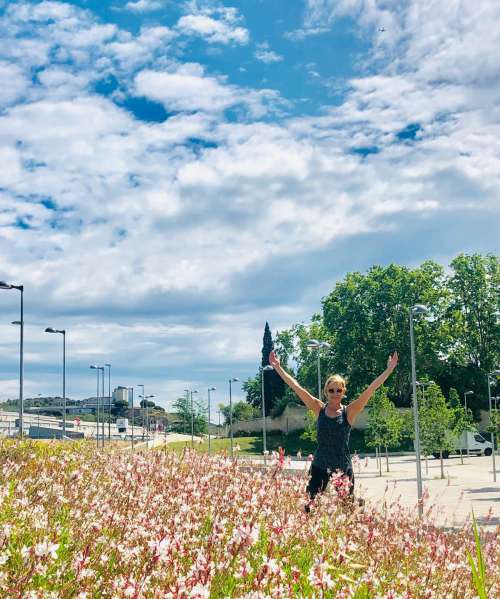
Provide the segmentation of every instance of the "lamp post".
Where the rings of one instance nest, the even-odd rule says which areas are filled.
[[[211,452],[211,434],[210,430],[211,410],[211,391],[215,391],[217,387],[210,387],[207,389],[208,399],[208,451],[209,455]]]
[[[464,393],[464,409],[467,417],[467,396],[470,395],[474,394],[474,390],[469,390]],[[468,438],[468,431],[466,431],[466,453],[467,457],[469,455]]]
[[[263,438],[263,447],[264,465],[266,465],[266,456],[267,452],[266,437],[266,425],[265,402],[265,372],[274,370],[271,365],[267,365],[262,368],[261,380],[262,396],[262,416]]]
[[[99,384],[99,371],[102,369],[104,372],[104,368],[96,365],[91,365],[89,369],[93,369],[97,371],[97,384],[96,407],[96,441],[97,449],[99,446],[99,393],[100,389]]]
[[[319,341],[315,339],[311,339],[306,342],[306,347],[317,350],[317,365],[318,387],[318,398],[321,402],[322,398],[321,381],[321,366],[320,361],[321,353],[321,349],[325,348],[329,348],[332,346],[328,342],[324,341]]]
[[[424,314],[428,312],[428,308],[422,305],[418,304],[410,308],[409,313],[410,336],[411,354],[412,381],[413,401],[414,426],[416,459],[417,480],[418,502],[418,509],[419,517],[422,517],[423,513],[422,496],[423,496],[422,485],[420,446],[419,424],[418,405],[418,401],[416,387],[416,371],[414,339],[413,317],[420,314]]]
[[[229,398],[230,414],[229,412],[230,420],[230,451],[231,459],[233,456],[233,435],[232,412],[232,384],[233,382],[237,382],[240,380],[236,377],[232,377],[234,378],[229,379]]]
[[[149,395],[144,397],[146,410],[146,428],[148,436],[148,440],[149,440],[150,428],[149,409],[148,402],[149,399],[153,399],[156,395]]]
[[[111,397],[111,364],[106,363],[108,364],[103,365],[108,368],[108,443],[110,443],[111,437],[111,404],[112,406]]]
[[[145,424],[144,411],[144,407],[142,406],[140,401],[140,405],[141,411],[142,421],[143,434],[142,436],[144,442],[144,430]],[[137,386],[142,388],[142,395],[139,395],[140,398],[141,396],[143,401],[144,399],[144,394],[145,396],[144,389],[144,385],[142,384],[138,384]]]
[[[20,319],[19,323],[20,329],[20,359],[19,382],[19,437],[22,438],[24,430],[23,425],[24,406],[23,397],[23,369],[24,337],[24,312],[23,307],[24,285],[13,285],[0,280],[0,289],[9,290],[15,289],[20,291]]]
[[[132,431],[131,436],[132,448],[132,452],[134,452],[134,388],[132,387],[127,387],[128,391],[131,392],[131,398],[130,402],[132,417]],[[130,394],[129,392],[129,396],[130,398]]]
[[[192,449],[194,446],[194,420],[193,399],[193,394],[197,394],[199,390],[190,390],[189,392],[190,396],[190,400],[191,420],[191,443]]]
[[[49,327],[45,329],[46,333],[58,334],[62,334],[63,338],[63,441],[66,436],[66,344],[65,340],[66,336],[66,330],[59,330]]]
[[[493,429],[492,408],[491,387],[494,381],[494,377],[500,377],[500,369],[497,369],[487,375],[488,397],[489,402],[489,406],[490,426],[492,426],[491,434],[492,448],[492,457],[493,477],[494,483],[497,480],[496,475],[495,450],[495,439],[496,435]]]

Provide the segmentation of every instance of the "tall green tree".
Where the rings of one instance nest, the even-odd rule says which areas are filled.
[[[487,408],[487,392],[486,373],[498,368],[500,361],[500,259],[493,255],[482,256],[478,254],[468,255],[459,254],[450,264],[451,272],[448,282],[450,293],[450,301],[447,313],[447,318],[449,341],[447,355],[448,362],[451,367],[449,385],[457,388],[460,394],[469,389],[476,391],[470,400],[470,406],[476,413],[479,408]]]
[[[267,321],[264,328],[261,364],[258,374],[255,377],[247,379],[242,386],[246,394],[246,401],[255,408],[262,410],[262,369],[269,364],[269,353],[274,350],[274,345],[270,328]],[[274,370],[265,372],[264,382],[265,408],[266,416],[270,415],[274,408],[281,400],[285,391],[285,386],[283,380]]]
[[[349,272],[343,281],[337,283],[332,292],[323,300],[323,325],[333,346],[333,353],[336,369],[348,375],[348,397],[357,396],[369,382],[384,370],[388,355],[396,349],[399,355],[399,365],[387,386],[389,398],[397,405],[409,405],[411,391],[410,376],[409,310],[416,303],[426,304],[431,310],[430,318],[415,321],[415,339],[420,371],[432,374],[433,378],[438,378],[440,360],[442,315],[447,305],[447,293],[443,268],[434,262],[426,261],[418,268],[410,269],[392,263],[386,267],[374,266],[365,274]]]

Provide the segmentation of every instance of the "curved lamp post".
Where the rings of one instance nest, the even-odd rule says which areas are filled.
[[[194,446],[194,420],[193,399],[193,394],[197,394],[199,390],[191,390],[189,391],[190,397],[191,421],[191,443],[192,449]]]
[[[63,338],[63,441],[66,436],[66,340],[66,330],[59,330],[49,327],[47,327],[44,332],[48,333],[57,334],[62,334]]]
[[[465,392],[464,393],[464,407],[466,415],[467,415],[467,396],[470,395],[474,394],[474,390],[469,390]],[[466,431],[466,455],[469,456],[468,436],[468,431]]]
[[[106,363],[108,364],[103,365],[108,368],[108,443],[110,442],[111,438],[111,409],[112,405],[111,396],[111,364]]]
[[[20,359],[19,382],[19,437],[22,438],[24,433],[23,424],[24,407],[23,394],[23,359],[24,347],[23,349],[24,341],[24,318],[23,307],[24,285],[15,285],[0,281],[0,289],[7,290],[15,289],[20,291],[20,321],[15,322],[19,322],[20,330]]]
[[[96,439],[97,447],[99,447],[99,391],[99,371],[102,370],[103,376],[104,379],[104,366],[91,365],[89,369],[93,369],[97,371],[97,384],[96,407],[96,422],[97,426]],[[104,445],[104,439],[103,442]]]
[[[210,430],[211,410],[211,391],[215,391],[217,387],[210,387],[207,389],[208,399],[208,451],[209,455],[211,452],[211,434]]]
[[[489,406],[490,426],[494,425],[493,424],[492,415],[492,408],[491,387],[496,377],[500,377],[500,369],[497,369],[487,375],[488,398],[489,402]],[[493,479],[495,483],[497,479],[496,474],[495,451],[495,439],[496,435],[492,428],[491,434],[492,448],[492,457]]]
[[[262,368],[261,380],[262,396],[262,416],[263,438],[263,447],[264,465],[266,465],[267,454],[266,435],[266,425],[265,402],[265,373],[274,370],[271,365],[267,365]]]
[[[324,341],[319,341],[315,339],[311,339],[306,342],[306,347],[317,350],[317,365],[318,387],[318,399],[322,402],[321,377],[321,363],[320,365],[321,349],[332,347],[328,342]]]
[[[233,456],[233,434],[232,411],[232,383],[234,382],[238,382],[240,378],[234,377],[230,379],[229,380],[229,395],[230,415],[229,413],[230,419],[230,451],[231,459]]]
[[[412,381],[413,397],[414,432],[415,436],[416,465],[417,477],[418,507],[419,517],[422,517],[423,511],[422,499],[423,495],[422,486],[420,440],[419,426],[418,403],[416,384],[416,370],[415,355],[414,338],[413,317],[421,314],[425,314],[429,311],[427,307],[420,304],[417,304],[410,308],[409,313],[410,336],[411,354]]]

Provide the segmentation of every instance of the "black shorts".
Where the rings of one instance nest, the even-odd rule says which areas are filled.
[[[328,471],[311,464],[310,473],[311,476],[306,490],[311,500],[319,493],[325,492],[331,477],[335,471]],[[348,477],[351,483],[349,491],[349,494],[352,495],[354,490],[354,475],[351,467],[342,472]]]

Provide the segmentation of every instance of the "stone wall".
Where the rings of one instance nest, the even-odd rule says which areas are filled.
[[[292,431],[305,430],[307,409],[306,407],[292,405],[294,406],[287,406],[281,416],[277,418],[266,417],[266,432],[275,432],[287,434]],[[257,419],[245,421],[233,421],[233,434],[244,433],[262,433],[262,417]],[[363,430],[367,428],[368,411],[366,408],[357,418],[353,428]],[[489,423],[489,416],[488,412],[481,410],[481,417],[477,427],[479,431],[485,431]],[[412,408],[396,408],[402,412],[409,412]]]

